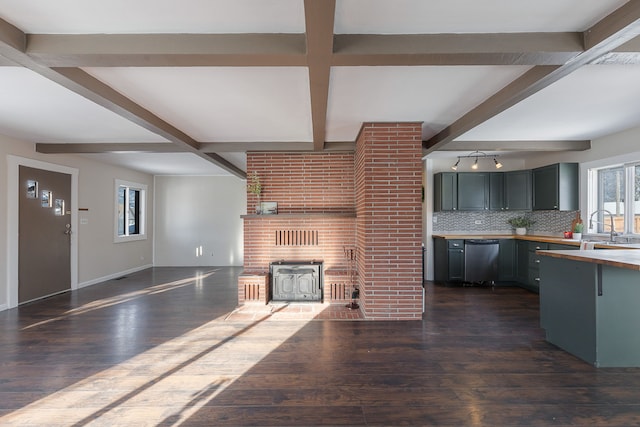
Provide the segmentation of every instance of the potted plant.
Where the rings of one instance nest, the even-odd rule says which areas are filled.
[[[518,216],[520,217],[515,217],[508,220],[507,222],[514,228],[517,235],[526,235],[527,229],[536,222],[524,216]]]
[[[262,185],[261,184],[260,179],[256,172],[254,171],[251,176],[249,181],[247,184],[247,189],[250,193],[254,194],[257,198],[256,207],[256,215],[261,213],[260,201],[260,197],[262,189]]]
[[[584,224],[582,223],[576,223],[574,227],[572,236],[574,240],[581,240],[582,238],[582,234],[584,226]]]

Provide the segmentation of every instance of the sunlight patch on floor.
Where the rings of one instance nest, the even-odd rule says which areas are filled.
[[[88,312],[105,308],[118,304],[125,303],[145,296],[157,294],[177,289],[182,287],[200,283],[205,279],[214,274],[218,270],[212,270],[196,276],[170,282],[147,287],[143,289],[107,298],[100,299],[89,302],[73,309],[67,311],[63,314],[22,328],[21,330],[26,330],[68,318],[74,316],[82,315]]]
[[[178,425],[216,397],[254,366],[308,323],[304,321],[286,322],[263,322],[267,317],[251,322],[230,322],[220,318],[212,321],[179,337],[170,340],[128,360],[38,400],[0,419],[0,425],[17,425],[78,426],[83,425]]]

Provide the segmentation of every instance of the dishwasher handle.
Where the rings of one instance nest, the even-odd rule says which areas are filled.
[[[499,244],[499,241],[496,239],[467,239],[466,241],[465,239],[465,244],[476,245],[492,245]]]

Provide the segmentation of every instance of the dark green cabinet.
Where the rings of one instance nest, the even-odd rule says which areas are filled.
[[[465,211],[470,211],[487,210],[489,207],[489,193],[490,185],[489,180],[490,174],[481,172],[477,173],[469,172],[471,173],[458,173],[457,179],[458,189],[458,210]]]
[[[504,200],[504,173],[500,172],[491,172],[489,178],[489,210],[499,211],[500,210],[504,210],[505,205]]]
[[[498,267],[498,281],[515,281],[517,276],[516,267],[516,241],[512,239],[500,239],[499,242]]]
[[[577,163],[559,163],[539,168],[533,169],[533,210],[558,210],[569,211],[578,210],[579,198],[579,171]]]
[[[532,170],[523,170],[521,171],[504,172],[504,210],[532,210]]]
[[[540,255],[537,254],[537,250],[544,250],[548,249],[548,244],[540,242],[529,242],[528,279],[526,283],[528,289],[534,292],[539,292],[540,275],[539,271],[540,259]]]
[[[529,270],[529,250],[528,241],[520,240],[516,240],[516,280],[521,284],[525,284],[528,282]]]
[[[458,190],[457,173],[449,172],[434,174],[434,211],[455,211],[458,207],[457,203],[458,199],[457,188]]]
[[[464,240],[460,239],[454,239],[434,238],[434,276],[435,280],[445,282],[450,281],[455,282],[464,280]]]

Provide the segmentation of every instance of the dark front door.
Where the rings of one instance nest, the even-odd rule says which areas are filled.
[[[23,303],[71,289],[70,251],[71,241],[71,217],[70,213],[71,199],[71,175],[23,166],[19,166],[19,235],[18,288],[18,302]]]

